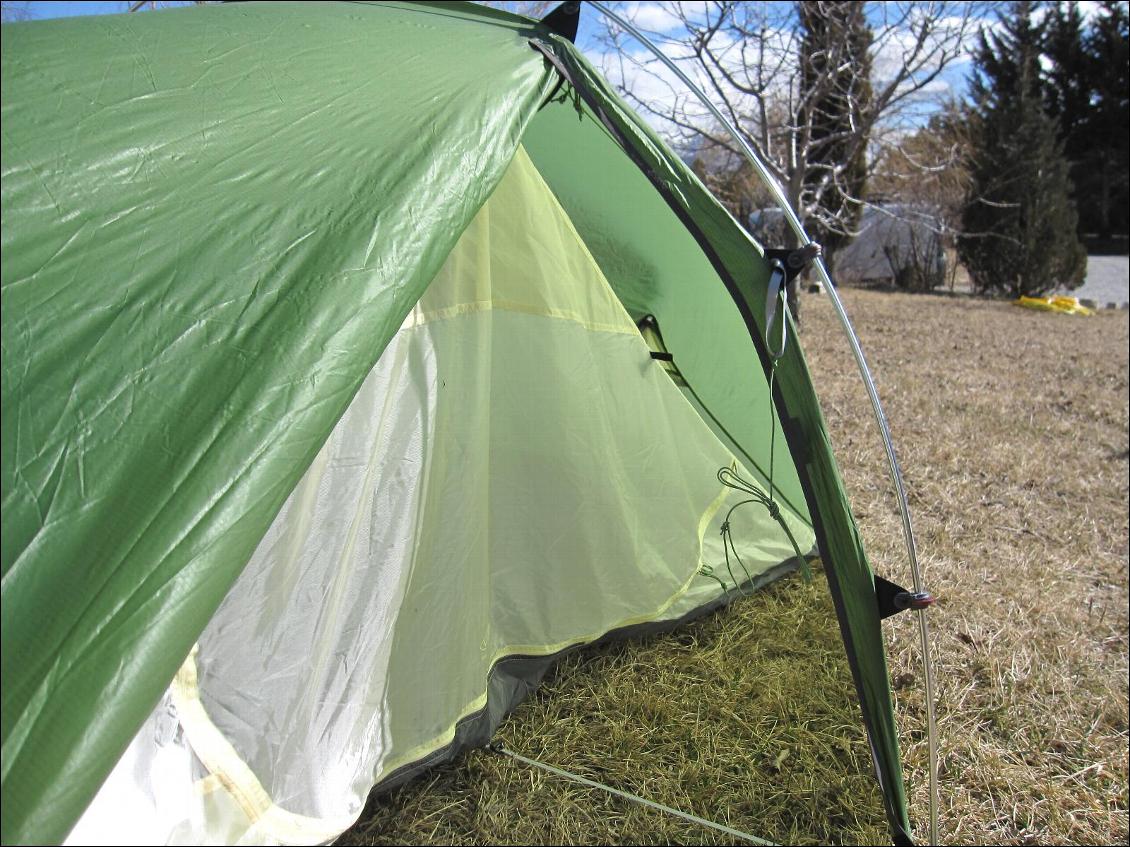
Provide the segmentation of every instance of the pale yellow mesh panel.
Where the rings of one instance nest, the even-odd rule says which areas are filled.
[[[405,325],[486,308],[568,319],[591,329],[637,334],[633,323],[523,149],[519,149],[505,177],[461,237],[458,244]]]
[[[698,573],[705,563],[723,572],[718,522],[738,497],[720,486],[715,473],[733,460],[657,362],[523,150],[387,350],[261,543],[160,708],[177,724],[177,732],[143,731],[106,789],[162,809],[144,837],[260,841],[329,840],[359,814],[371,785],[394,770],[452,742],[457,722],[485,706],[490,668],[508,654],[547,655],[624,626],[677,617],[720,594],[718,583]],[[794,552],[764,508],[751,504],[733,517],[733,533],[751,576],[776,566]],[[82,830],[88,837],[99,814],[112,827],[114,810],[96,800]],[[803,551],[814,543],[810,529],[788,516]],[[177,744],[191,751],[171,768],[156,767]]]

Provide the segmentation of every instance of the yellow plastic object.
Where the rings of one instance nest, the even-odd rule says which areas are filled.
[[[1059,312],[1069,314],[1092,315],[1095,311],[1080,304],[1078,298],[1065,296],[1043,297],[1032,297],[1022,296],[1018,299],[1012,302],[1016,305],[1039,310]]]

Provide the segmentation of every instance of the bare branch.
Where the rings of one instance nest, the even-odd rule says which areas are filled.
[[[899,157],[928,98],[936,98],[941,78],[965,53],[967,43],[980,23],[973,3],[952,1],[837,4],[814,0],[806,11],[793,4],[718,1],[703,3],[668,2],[635,7],[626,14],[699,84],[780,181],[801,217],[818,221],[823,230],[851,237],[860,209],[876,205],[850,186],[861,177],[847,163],[863,159],[866,179],[886,168],[883,182],[888,191],[898,183],[891,167],[940,179],[956,161],[955,149],[915,149]],[[652,117],[683,149],[722,171],[740,171],[744,166],[732,141],[672,75],[614,27],[605,25],[602,40],[617,56],[606,68],[628,100]],[[867,78],[859,76],[859,59],[846,39],[804,42],[801,14],[815,14],[833,21],[848,14],[862,15],[871,32]],[[718,174],[710,178],[731,194],[753,191],[745,181]],[[837,157],[829,161],[827,151],[835,149]]]

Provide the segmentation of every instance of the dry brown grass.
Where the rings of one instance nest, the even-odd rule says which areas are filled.
[[[1123,310],[1084,318],[1025,310],[1002,302],[846,290],[845,299],[875,373],[904,469],[928,586],[942,599],[931,615],[939,690],[943,840],[953,843],[1125,843],[1127,839],[1128,425],[1128,315]],[[869,411],[828,303],[809,297],[804,340],[858,521],[876,572],[907,579],[899,532]],[[886,629],[912,808],[919,823],[926,805],[926,748],[916,635],[908,616],[897,616]]]
[[[1104,843],[1127,842],[1128,320],[1125,312],[1084,319],[1023,310],[1004,303],[847,290],[843,293],[879,383],[904,468],[928,585],[942,600],[931,613],[939,683],[943,841],[954,843]],[[793,577],[671,635],[584,651],[565,660],[534,698],[520,707],[499,732],[510,748],[657,800],[784,843],[881,843],[886,830],[825,585],[820,577],[811,587]],[[343,841],[351,843],[725,843],[725,837],[486,752],[474,751],[373,802]],[[826,300],[808,297],[803,338],[856,514],[877,573],[908,583],[899,526],[866,398]],[[887,627],[905,768],[919,840],[926,839],[926,743],[916,633],[911,617],[900,614]]]

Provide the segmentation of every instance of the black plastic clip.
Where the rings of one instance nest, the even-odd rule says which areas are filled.
[[[907,609],[922,610],[935,604],[936,598],[931,594],[924,592],[912,592],[881,577],[875,576],[875,582],[876,596],[880,618],[884,619]]]
[[[779,261],[785,270],[786,282],[790,282],[810,266],[815,259],[822,255],[822,247],[814,241],[795,249],[765,249],[764,254],[766,259],[771,262],[775,260]]]
[[[541,19],[541,23],[557,34],[565,38],[571,42],[575,43],[579,25],[580,13],[580,2],[571,1],[562,3]]]

